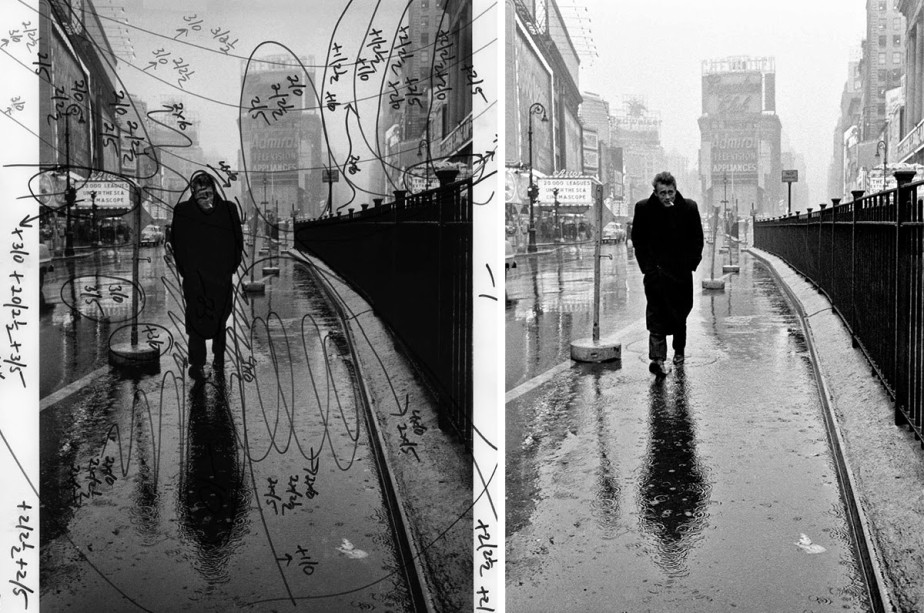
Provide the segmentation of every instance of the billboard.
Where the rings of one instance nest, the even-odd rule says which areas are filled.
[[[756,134],[744,134],[733,132],[720,132],[712,135],[711,146],[711,174],[715,176],[732,175],[741,179],[756,179],[758,171],[758,159],[759,141]]]
[[[247,170],[256,173],[270,173],[272,188],[285,187],[286,191],[278,192],[278,196],[287,202],[296,200],[294,192],[298,185],[300,122],[312,114],[304,115],[294,109],[305,107],[306,87],[291,83],[304,78],[304,72],[297,67],[281,71],[271,58],[266,62],[252,62],[251,67],[256,69],[248,73],[242,85],[244,90],[242,114],[242,137]],[[279,105],[272,102],[274,91],[285,92],[284,101],[293,108],[291,112],[259,110],[263,106],[273,107]],[[288,57],[288,64],[294,63],[294,58]]]
[[[583,174],[599,176],[601,164],[599,155],[600,143],[597,132],[590,128],[585,127],[583,131]]]
[[[702,81],[703,113],[707,115],[734,115],[760,113],[763,109],[763,74],[757,70],[748,72],[734,72],[703,75]]]
[[[297,132],[290,129],[265,129],[253,134],[251,139],[250,156],[248,160],[248,169],[258,172],[268,172],[293,171],[298,168],[298,157],[299,145]]]
[[[660,143],[660,133],[661,121],[660,117],[644,116],[626,116],[624,117],[616,117],[613,122],[614,140],[621,143],[630,142],[644,142],[654,144]]]

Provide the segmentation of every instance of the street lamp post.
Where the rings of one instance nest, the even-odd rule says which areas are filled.
[[[534,207],[537,195],[537,187],[534,183],[533,174],[533,155],[532,146],[533,140],[532,117],[535,114],[542,114],[541,121],[546,122],[548,121],[545,108],[541,103],[535,102],[529,107],[528,118],[529,167],[530,171],[528,195],[529,195],[530,213],[529,222],[527,251],[533,253],[537,251],[534,220]]]
[[[889,122],[887,122],[885,128],[885,136],[884,140],[879,140],[877,143],[877,147],[875,157],[877,158],[881,157],[879,153],[880,149],[883,151],[883,169],[882,173],[883,183],[883,189],[884,191],[887,187],[888,157],[888,146],[889,126]]]
[[[98,193],[94,190],[90,191],[91,203],[92,227],[92,235],[91,240],[95,247],[99,245],[99,234],[97,218],[97,207],[95,201],[97,194]]]
[[[64,115],[65,117],[65,170],[66,174],[65,207],[66,224],[65,229],[65,241],[64,256],[74,256],[73,237],[73,233],[71,225],[71,209],[76,203],[76,189],[72,186],[71,181],[70,140],[70,126],[69,117],[72,115],[78,115],[78,123],[82,124],[86,123],[81,107],[73,103],[66,108]]]
[[[558,194],[559,190],[558,188],[553,188],[554,206],[554,228],[555,238],[558,239],[564,240],[563,232],[560,225],[558,212],[559,208]]]

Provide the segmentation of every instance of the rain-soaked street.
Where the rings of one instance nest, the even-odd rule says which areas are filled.
[[[741,255],[741,272],[728,277],[724,291],[703,292],[700,281],[708,272],[708,253],[696,274],[686,362],[661,381],[649,374],[642,280],[631,249],[623,243],[604,248],[601,336],[619,332],[623,355],[619,365],[569,365],[569,341],[590,336],[592,320],[593,250],[567,247],[555,253],[521,258],[507,277],[507,393],[506,415],[507,611],[870,611],[832,459],[808,350],[800,323],[769,271],[747,254]]]
[[[156,339],[163,353],[159,373],[127,375],[107,366],[108,343],[130,314],[130,251],[108,252],[58,263],[45,283],[45,295],[53,305],[41,315],[42,354],[64,357],[42,362],[41,463],[41,602],[43,610],[106,611],[234,611],[383,609],[412,610],[410,591],[402,566],[370,441],[352,358],[337,317],[305,266],[283,258],[280,277],[267,279],[266,295],[237,297],[224,374],[209,367],[207,381],[194,384],[176,363],[185,353],[186,338],[163,247],[143,249],[139,276],[144,292],[140,338]],[[67,305],[77,305],[79,317]]]

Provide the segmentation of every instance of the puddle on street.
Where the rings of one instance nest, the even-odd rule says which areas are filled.
[[[622,368],[573,368],[507,405],[508,475],[507,602],[508,610],[555,610],[672,611],[762,610],[797,611],[868,611],[818,401],[807,348],[799,322],[765,270],[744,258],[741,272],[723,293],[699,295],[689,321],[688,361],[659,382],[647,373],[647,342],[624,344]]]

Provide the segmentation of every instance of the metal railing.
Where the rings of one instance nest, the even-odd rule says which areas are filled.
[[[438,401],[440,428],[453,430],[469,449],[472,443],[473,382],[472,369],[472,272],[472,180],[466,179],[413,195],[397,190],[394,200],[386,203],[376,198],[373,206],[359,205],[335,217],[296,223],[296,246],[318,256],[362,294],[397,336],[426,378]]]
[[[821,205],[820,210],[756,222],[754,245],[783,259],[825,294],[850,331],[855,345],[861,348],[894,402],[896,425],[909,425],[919,440],[924,436],[924,264],[924,181],[909,183],[915,172],[897,171],[898,188],[862,197],[862,192],[855,192],[853,201],[845,203],[834,200],[831,206]]]

